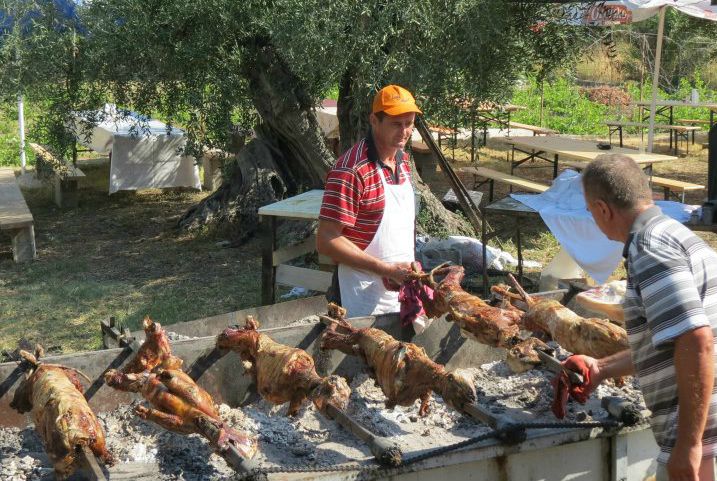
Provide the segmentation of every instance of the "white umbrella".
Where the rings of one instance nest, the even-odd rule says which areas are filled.
[[[648,151],[652,152],[654,139],[655,109],[657,100],[658,84],[662,49],[665,14],[667,7],[673,7],[681,12],[695,17],[713,21],[717,21],[717,5],[714,0],[624,0],[620,1],[609,1],[593,9],[593,15],[585,21],[595,24],[639,22],[659,13],[658,27],[652,86],[652,91],[649,122]]]

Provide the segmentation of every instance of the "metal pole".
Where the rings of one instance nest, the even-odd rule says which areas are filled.
[[[654,70],[652,82],[652,91],[649,123],[648,144],[648,152],[653,152],[656,99],[659,86],[659,77],[662,47],[666,6],[662,6],[659,10],[659,19],[657,39],[656,49]]]
[[[23,98],[22,94],[18,94],[18,118],[20,141],[20,145],[19,149],[22,174],[25,174],[26,166],[25,141],[24,109],[24,105]]]

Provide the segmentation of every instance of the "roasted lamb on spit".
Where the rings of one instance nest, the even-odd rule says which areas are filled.
[[[226,426],[220,418],[215,405],[210,395],[180,369],[183,360],[172,355],[166,334],[159,324],[146,318],[144,322],[146,341],[122,371],[111,369],[105,373],[104,378],[107,385],[122,391],[139,393],[153,407],[137,406],[134,411],[142,418],[150,420],[169,430],[183,434],[197,433],[203,435],[221,453],[225,453],[231,445],[244,459],[250,459],[256,453],[257,441],[248,435]]]
[[[434,289],[433,299],[424,299],[423,304],[428,316],[434,318],[447,314],[446,319],[459,325],[464,335],[488,346],[504,348],[508,350],[506,361],[513,372],[521,373],[542,363],[534,349],[550,350],[543,342],[535,338],[522,339],[520,336],[521,322],[524,313],[506,300],[500,307],[492,306],[480,298],[465,291],[460,284],[464,276],[463,266],[441,264],[429,273],[416,272],[414,276]],[[438,282],[436,276],[445,276]]]
[[[545,300],[537,299],[527,294],[514,278],[509,276],[518,293],[510,292],[507,286],[493,286],[494,292],[501,294],[504,299],[521,300],[527,305],[528,309],[523,318],[523,323],[526,329],[543,332],[549,335],[565,349],[575,354],[582,354],[597,358],[608,356],[628,348],[627,335],[625,329],[605,319],[591,318],[583,318],[555,300]]]
[[[180,369],[183,362],[181,359],[172,355],[170,344],[165,332],[160,323],[155,322],[147,316],[143,321],[143,327],[145,334],[145,342],[140,346],[135,355],[122,369],[122,373],[140,373],[144,371],[151,371],[157,367],[162,367],[168,369]]]
[[[113,465],[113,457],[107,450],[105,444],[105,435],[94,413],[83,396],[84,389],[80,380],[80,376],[88,380],[80,371],[60,365],[43,363],[38,360],[42,351],[40,347],[33,355],[26,351],[19,351],[24,363],[30,366],[25,378],[16,391],[10,406],[21,413],[30,411],[37,431],[54,466],[55,473],[58,479],[65,479],[81,465],[79,451],[85,447],[106,464]]]
[[[411,343],[400,342],[382,330],[371,328],[357,329],[345,320],[346,310],[334,304],[329,304],[329,318],[332,322],[322,336],[322,349],[336,349],[348,354],[362,357],[372,370],[375,378],[387,398],[386,407],[390,409],[396,405],[411,406],[417,398],[421,400],[419,415],[424,416],[429,413],[429,403],[432,390],[439,393],[447,404],[458,410],[463,410],[464,405],[474,403],[476,399],[475,387],[471,381],[455,373],[449,372],[443,366],[432,361],[421,347]],[[347,334],[339,333],[337,328],[344,330]]]
[[[351,392],[349,387],[344,379],[335,375],[321,378],[316,372],[313,358],[304,350],[277,343],[268,336],[258,331],[259,323],[251,316],[247,316],[245,328],[227,328],[218,336],[217,347],[221,350],[231,350],[237,352],[244,363],[246,373],[252,376],[260,395],[271,403],[279,405],[289,402],[287,415],[295,416],[307,398],[313,402],[318,410],[325,413],[326,404],[330,404],[340,410],[346,409]]]
[[[322,377],[317,374],[313,358],[304,350],[277,343],[267,335],[258,331],[259,323],[251,316],[247,316],[245,328],[231,327],[226,329],[217,337],[217,348],[221,351],[231,350],[236,352],[243,361],[246,373],[252,376],[259,393],[265,400],[278,405],[289,402],[287,415],[295,416],[306,400],[310,399],[322,414],[338,423],[366,443],[380,464],[392,466],[401,465],[401,449],[390,440],[373,434],[347,415],[344,411],[348,403],[351,393],[349,386],[342,377],[335,375]]]

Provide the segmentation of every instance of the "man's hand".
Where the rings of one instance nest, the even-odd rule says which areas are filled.
[[[387,263],[379,274],[391,281],[399,286],[410,277],[408,276],[412,273],[411,262],[398,262],[396,263]]]
[[[582,376],[584,380],[584,384],[579,385],[571,384],[567,375],[565,372],[559,373],[553,381],[554,393],[554,400],[551,408],[556,417],[560,419],[564,418],[567,403],[570,396],[577,401],[584,404],[587,400],[590,394],[600,382],[600,372],[598,360],[588,356],[582,355],[573,355],[563,362],[563,367],[568,370],[576,372]]]
[[[588,374],[585,378],[586,382],[582,387],[587,396],[599,386],[605,378],[601,369],[599,360],[585,355],[575,355],[568,359],[576,358],[575,361],[580,362],[587,368]],[[570,365],[565,367],[570,368]]]
[[[699,471],[702,458],[702,447],[700,442],[695,445],[682,445],[678,442],[673,448],[667,465],[667,469],[670,481],[699,481]]]

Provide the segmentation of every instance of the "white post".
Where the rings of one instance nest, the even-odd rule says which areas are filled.
[[[661,56],[663,37],[665,13],[667,7],[663,5],[659,10],[659,19],[656,49],[654,70],[652,82],[652,92],[649,122],[648,145],[648,152],[653,152],[654,133],[656,102],[657,94],[659,86],[659,79]]]
[[[21,168],[22,174],[25,174],[26,166],[25,141],[24,111],[24,107],[23,98],[22,94],[18,94],[18,119],[20,139],[20,154]]]

